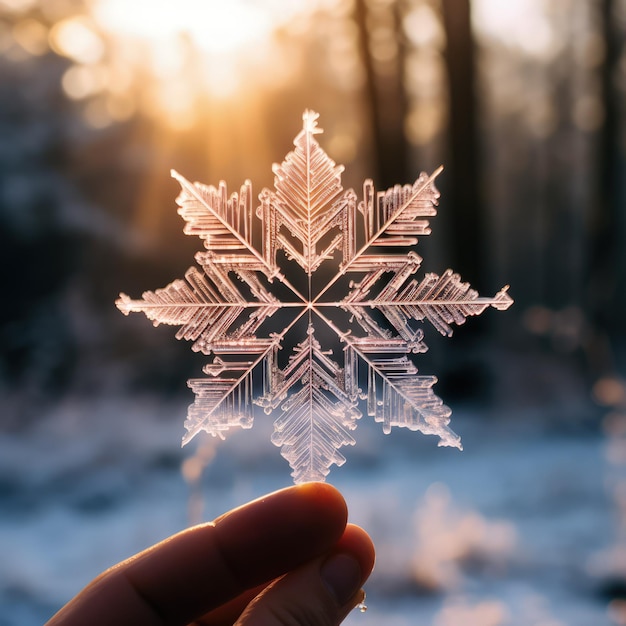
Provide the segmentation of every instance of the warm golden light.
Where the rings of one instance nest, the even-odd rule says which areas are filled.
[[[79,63],[87,64],[96,63],[101,60],[104,53],[104,44],[95,32],[87,19],[80,17],[73,17],[61,21],[55,24],[49,33],[49,42],[54,51]]]
[[[115,33],[128,35],[151,41],[169,39],[181,35],[189,36],[199,48],[210,53],[226,53],[248,47],[252,48],[267,38],[271,32],[276,15],[262,9],[263,3],[255,4],[232,0],[225,2],[208,2],[204,0],[177,0],[176,2],[147,0],[135,0],[131,3],[124,0],[99,0],[94,8],[94,16],[105,29]]]
[[[232,98],[244,84],[274,83],[290,78],[291,61],[287,56],[279,54],[276,33],[297,20],[303,20],[320,6],[332,4],[331,0],[260,0],[256,2],[233,0],[222,2],[203,0],[134,0],[130,3],[123,0],[92,0],[91,15],[98,27],[112,42],[112,66],[132,67],[144,82],[142,103],[145,108],[167,120],[175,128],[184,129],[193,123],[195,105],[204,97],[223,99]],[[69,46],[68,41],[77,37],[64,34],[59,45]]]
[[[16,13],[16,14],[23,13],[31,9],[37,4],[38,0],[0,0],[0,9],[6,11]]]
[[[25,51],[34,56],[44,55],[48,50],[48,41],[47,43],[48,32],[47,28],[39,21],[32,19],[26,19],[17,23],[14,27],[12,33],[15,40]]]

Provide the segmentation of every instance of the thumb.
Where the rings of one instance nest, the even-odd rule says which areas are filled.
[[[374,562],[374,548],[367,534],[360,528],[349,525],[343,537],[330,553],[286,574],[268,587],[250,603],[237,622],[236,626],[337,626],[364,597],[361,587],[371,572]]]

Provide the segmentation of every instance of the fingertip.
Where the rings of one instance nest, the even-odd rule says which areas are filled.
[[[282,511],[302,511],[322,514],[324,519],[342,529],[346,526],[348,514],[347,505],[343,496],[337,489],[328,483],[316,482],[308,482],[284,488],[263,496],[238,508],[232,510],[214,520],[215,525],[227,519],[233,520],[243,508],[248,511],[254,508],[259,509],[269,507],[277,512]]]
[[[300,497],[323,508],[325,511],[332,511],[343,520],[343,526],[347,525],[348,511],[346,502],[339,490],[330,484],[319,482],[307,482],[295,486],[291,488],[297,491]]]
[[[226,555],[237,580],[245,585],[258,584],[280,575],[330,550],[340,539],[345,531],[347,520],[347,506],[341,494],[332,486],[320,483],[305,483],[275,492],[232,511],[215,521],[214,534],[222,555]]]
[[[363,583],[367,578],[373,569],[375,561],[375,548],[372,540],[367,532],[362,528],[354,524],[347,524],[348,509],[345,499],[338,489],[329,483],[315,482],[308,482],[284,488],[266,496],[261,500],[271,502],[271,507],[277,511],[282,510],[299,511],[298,517],[308,519],[315,519],[317,528],[321,525],[325,526],[328,530],[324,533],[327,537],[329,529],[341,529],[332,551],[333,553],[344,552],[352,554],[357,560],[363,573]]]
[[[333,553],[346,553],[350,554],[358,561],[362,575],[361,585],[365,582],[373,570],[375,563],[375,547],[372,540],[366,531],[354,524],[348,524],[341,538],[333,549]]]

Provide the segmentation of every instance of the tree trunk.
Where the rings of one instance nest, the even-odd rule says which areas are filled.
[[[602,73],[602,96],[604,107],[604,122],[598,143],[597,204],[591,227],[592,238],[591,269],[589,278],[590,296],[589,308],[597,326],[606,329],[611,335],[618,334],[624,337],[624,320],[626,316],[626,255],[624,241],[626,234],[626,217],[624,213],[626,198],[622,176],[625,164],[624,156],[620,147],[620,136],[623,130],[620,126],[619,94],[616,82],[619,61],[622,51],[622,37],[617,31],[614,0],[602,0],[602,26],[606,52]]]
[[[485,271],[481,254],[485,244],[483,210],[480,194],[479,173],[479,163],[480,153],[477,132],[475,87],[474,46],[471,23],[471,11],[470,0],[441,0],[442,16],[447,41],[445,58],[448,78],[449,102],[448,155],[442,184],[445,188],[446,206],[450,207],[454,226],[451,235],[453,266],[480,291],[484,291]]]
[[[359,48],[366,75],[366,96],[369,109],[374,156],[373,160],[376,172],[373,177],[378,189],[385,189],[397,183],[408,183],[412,175],[408,170],[408,148],[404,131],[407,105],[404,87],[404,50],[399,2],[388,6],[382,5],[373,8],[366,0],[355,0],[355,17],[359,32]],[[387,12],[385,19],[393,24],[393,34],[398,45],[396,56],[392,59],[384,61],[384,70],[371,52],[371,29],[377,25],[379,12]]]

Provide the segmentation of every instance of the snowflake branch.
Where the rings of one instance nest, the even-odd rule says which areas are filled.
[[[239,242],[240,246],[256,259],[260,268],[270,281],[276,278],[293,292],[302,302],[306,302],[306,298],[285,278],[277,265],[270,265],[266,260],[256,249],[248,238],[244,236],[210,204],[206,200],[200,192],[198,184],[193,184],[172,168],[171,174],[179,183],[183,191],[194,199],[205,210],[233,237]],[[246,257],[236,257],[228,262],[235,267],[239,262],[244,266],[249,266]],[[182,200],[180,212],[184,219],[188,219],[183,208],[184,200]],[[194,233],[202,238],[203,229]],[[246,232],[251,235],[251,225],[246,227]],[[224,199],[220,198],[222,204]]]
[[[398,219],[433,182],[436,178],[443,170],[443,166],[439,166],[431,175],[403,204],[398,210],[391,215],[383,224],[349,260],[342,266],[336,274],[314,299],[314,303],[317,303],[322,296],[333,286],[372,245],[375,245],[378,240],[388,229],[391,224]]]
[[[406,427],[412,430],[418,430],[426,434],[437,434],[440,438],[439,445],[456,447],[462,449],[460,438],[448,426],[451,411],[432,391],[432,387],[438,380],[433,376],[417,376],[417,369],[406,356],[410,349],[407,343],[392,339],[391,344],[385,339],[359,341],[349,333],[344,333],[330,320],[320,312],[316,311],[317,315],[335,332],[342,342],[368,366],[368,413],[375,416],[376,421],[382,422],[384,432],[390,433],[392,426]],[[391,350],[396,353],[405,353],[401,358],[371,358],[368,353],[383,353]],[[383,399],[377,399],[375,380],[376,375],[383,381]],[[358,378],[354,374],[350,377],[354,380]],[[347,363],[353,360],[346,356]]]
[[[196,401],[189,408],[188,417],[185,423],[188,432],[184,435],[181,446],[186,446],[200,431],[204,430],[214,436],[219,436],[223,438],[222,432],[235,424],[228,420],[219,424],[211,423],[211,417],[221,408],[223,404],[240,386],[242,382],[250,377],[253,371],[271,352],[279,347],[282,340],[287,333],[307,311],[303,310],[278,334],[274,334],[270,340],[256,340],[256,345],[263,348],[256,360],[244,362],[229,362],[218,359],[217,368],[214,363],[205,366],[203,371],[214,376],[219,376],[225,371],[244,371],[239,377],[234,379],[189,379],[188,385],[196,395]],[[204,401],[208,387],[219,394],[212,406],[207,408]],[[230,351],[223,351],[234,354],[241,352],[241,342],[235,342]],[[251,410],[252,402],[246,398],[246,409]],[[245,426],[236,418],[237,424],[245,428],[251,426]]]

